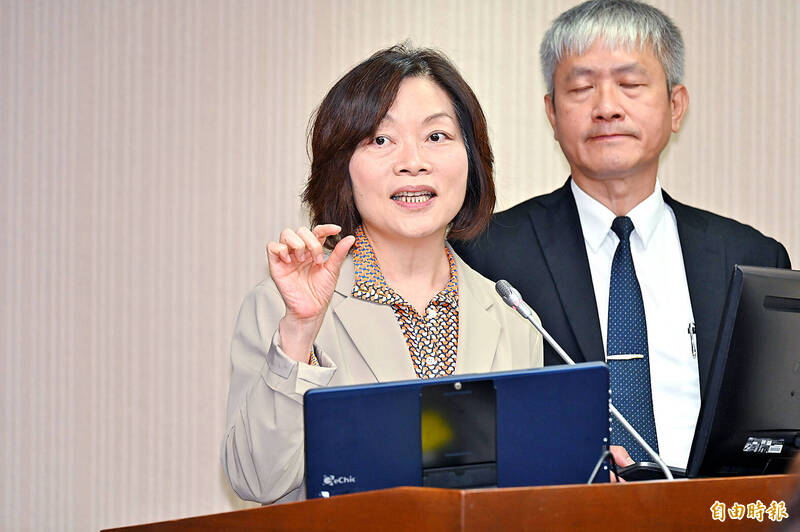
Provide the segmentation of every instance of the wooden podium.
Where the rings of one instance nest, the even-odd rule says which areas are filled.
[[[270,506],[234,512],[114,529],[133,531],[307,531],[320,530],[367,531],[386,530],[420,532],[428,530],[445,531],[530,530],[703,530],[716,528],[728,530],[749,530],[772,527],[777,524],[765,510],[761,510],[761,521],[745,515],[740,519],[731,518],[742,511],[735,503],[745,507],[758,501],[768,508],[773,501],[789,503],[793,493],[799,486],[798,477],[785,475],[754,477],[640,482],[636,483],[466,490],[405,487]],[[724,504],[724,522],[713,519],[712,505]],[[791,526],[800,529],[800,516],[790,516]]]

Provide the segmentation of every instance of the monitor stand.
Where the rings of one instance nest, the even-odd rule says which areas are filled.
[[[492,379],[427,385],[421,388],[421,414],[422,486],[461,489],[497,486],[496,447],[496,393]]]

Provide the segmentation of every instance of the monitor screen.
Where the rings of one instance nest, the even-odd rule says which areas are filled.
[[[722,318],[708,385],[704,391],[698,422],[687,469],[689,477],[765,474],[783,472],[800,445],[800,271],[757,267],[735,266]]]

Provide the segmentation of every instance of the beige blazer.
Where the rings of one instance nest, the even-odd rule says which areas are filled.
[[[350,296],[354,282],[354,265],[350,256],[344,263],[333,297],[314,345],[321,367],[315,367],[292,360],[283,353],[277,328],[286,308],[274,284],[269,278],[259,284],[245,298],[238,317],[231,346],[232,372],[227,411],[227,427],[222,449],[222,464],[233,489],[241,498],[266,503],[299,500],[305,498],[303,416],[303,392],[316,387],[417,379],[403,335],[391,307],[361,300]],[[462,374],[538,367],[542,366],[542,338],[537,331],[499,298],[491,282],[473,270],[456,255],[459,284],[459,338],[455,373]]]

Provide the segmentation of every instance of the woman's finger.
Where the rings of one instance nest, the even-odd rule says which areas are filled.
[[[325,267],[338,278],[341,266],[349,251],[355,241],[355,237],[350,234],[339,241],[333,250],[328,259],[325,263]]]
[[[306,245],[302,238],[299,237],[296,232],[289,228],[285,228],[281,233],[280,238],[280,242],[288,246],[290,252],[294,254],[298,261],[303,261],[306,257],[305,250],[306,252]]]
[[[268,254],[272,255],[286,263],[290,263],[291,259],[288,248],[285,244],[273,241],[268,243],[267,248]]]
[[[306,227],[301,227],[296,232],[299,237],[304,241],[306,248],[309,252],[311,258],[315,263],[320,264],[324,261],[323,247],[314,233]]]
[[[320,244],[324,244],[325,240],[330,236],[336,235],[341,231],[341,227],[335,224],[321,224],[314,227],[312,231],[316,237]]]

